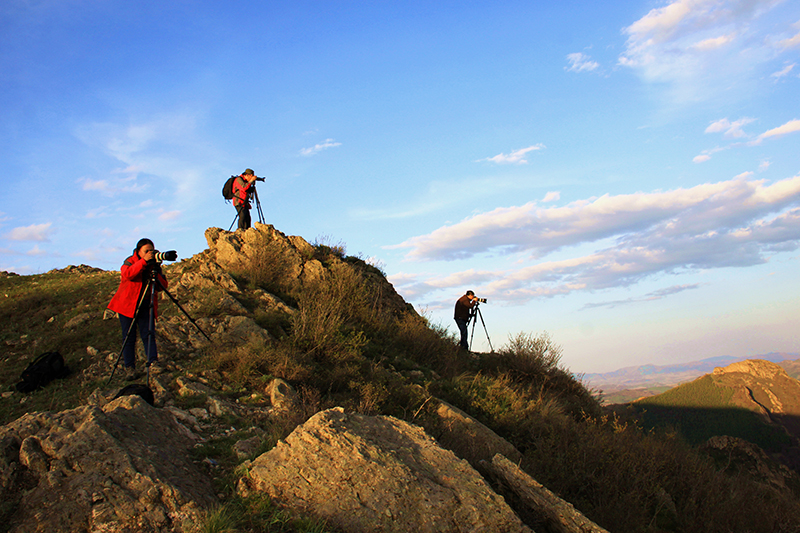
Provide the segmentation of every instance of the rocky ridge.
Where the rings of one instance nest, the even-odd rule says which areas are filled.
[[[219,376],[190,373],[181,358],[166,361],[166,371],[149,379],[156,406],[151,406],[135,395],[116,398],[120,382],[98,388],[85,406],[61,412],[32,412],[0,429],[0,497],[11,510],[8,526],[11,531],[107,531],[111,532],[192,531],[205,514],[221,503],[211,484],[217,464],[193,459],[192,450],[221,435],[236,437],[235,454],[248,461],[238,487],[241,494],[265,493],[284,508],[326,519],[332,526],[349,531],[530,531],[504,497],[493,489],[502,472],[488,465],[519,457],[514,447],[473,418],[435,398],[430,399],[439,414],[447,440],[472,439],[477,454],[468,461],[445,449],[418,426],[389,417],[357,415],[336,408],[312,416],[269,451],[260,453],[270,440],[256,426],[235,428],[227,424],[230,417],[253,422],[264,419],[303,420],[308,417],[293,388],[283,380],[272,380],[248,402],[233,401],[211,384],[223,381]],[[248,316],[244,293],[265,309],[289,315],[298,311],[279,297],[262,290],[245,289],[234,273],[256,261],[268,246],[288,284],[304,284],[325,278],[329,267],[313,257],[313,247],[299,237],[287,237],[270,226],[258,225],[246,231],[231,233],[211,227],[206,233],[209,249],[170,268],[170,291],[193,302],[209,296],[218,312],[214,317],[198,319],[197,324],[214,340],[246,342],[254,337],[268,343],[273,335]],[[516,475],[515,490],[527,494],[545,494],[540,499],[518,496],[515,505],[525,505],[523,516],[538,516],[555,531],[602,531],[531,479]],[[204,337],[180,315],[159,322],[159,340],[188,359],[208,344]],[[97,361],[84,371],[80,379],[105,382],[118,354],[89,347],[86,352]],[[384,305],[401,313],[409,307],[381,275],[373,274],[366,282],[380,284]]]

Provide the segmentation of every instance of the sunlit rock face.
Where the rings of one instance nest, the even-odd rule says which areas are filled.
[[[250,466],[240,485],[240,491],[245,494],[255,491],[265,492],[281,504],[322,517],[335,526],[351,532],[518,532],[529,531],[501,497],[494,493],[481,476],[464,460],[459,459],[451,452],[442,448],[420,428],[391,417],[347,414],[338,408],[317,413],[272,450],[258,457]]]

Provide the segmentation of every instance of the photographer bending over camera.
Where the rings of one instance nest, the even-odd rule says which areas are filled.
[[[469,350],[468,339],[468,325],[472,316],[473,308],[479,302],[475,296],[473,291],[469,290],[455,302],[454,318],[460,331],[460,346],[466,350]]]
[[[140,376],[135,369],[135,349],[136,337],[135,333],[128,334],[136,316],[136,324],[148,358],[147,364],[152,370],[158,368],[158,358],[155,337],[155,319],[157,315],[158,298],[153,298],[153,314],[149,313],[150,293],[144,294],[152,273],[156,274],[155,291],[166,289],[167,283],[157,259],[157,253],[151,240],[143,237],[137,244],[131,256],[126,259],[121,267],[121,281],[117,291],[108,305],[108,309],[118,313],[122,331],[125,378],[129,380],[135,379]],[[137,316],[137,303],[139,311]],[[149,336],[151,330],[153,335]]]

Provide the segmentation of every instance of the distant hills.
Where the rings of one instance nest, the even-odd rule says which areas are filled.
[[[689,382],[705,374],[712,373],[714,369],[749,359],[758,359],[780,364],[790,376],[797,378],[800,374],[800,353],[773,352],[752,357],[719,356],[690,362],[671,365],[644,365],[627,367],[606,373],[593,373],[582,375],[582,381],[587,387],[601,392],[605,404],[625,403],[644,397],[662,393],[678,385]]]

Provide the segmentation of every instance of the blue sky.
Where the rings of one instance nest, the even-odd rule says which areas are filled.
[[[644,363],[668,364],[720,355],[751,356],[772,351],[800,353],[800,2],[713,0],[586,2],[271,2],[5,0],[0,7],[0,269],[27,275],[83,263],[115,271],[140,237],[151,237],[160,250],[176,249],[182,259],[206,249],[205,228],[231,226],[235,213],[219,194],[226,177],[251,168],[267,180],[257,186],[266,221],[287,234],[337,244],[383,268],[400,294],[432,320],[453,330],[452,303],[469,288],[489,301],[480,308],[495,349],[517,334],[547,332],[563,349],[563,363],[575,372],[601,372]],[[475,333],[475,349],[489,348],[480,324]]]

